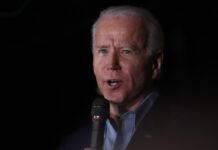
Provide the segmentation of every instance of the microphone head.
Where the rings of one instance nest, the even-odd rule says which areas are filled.
[[[98,98],[94,100],[92,104],[91,113],[93,119],[101,119],[106,120],[109,116],[109,103],[106,99],[102,98]]]

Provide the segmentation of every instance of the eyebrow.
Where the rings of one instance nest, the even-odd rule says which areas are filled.
[[[134,49],[134,46],[130,45],[124,45],[126,46],[121,46],[120,49],[129,48]]]
[[[138,44],[132,43],[131,44],[122,46],[121,48],[120,46],[121,49],[126,48],[130,48],[135,51],[138,51],[139,49],[140,48],[136,45]]]
[[[119,49],[130,48],[135,51],[138,51],[139,49],[138,45],[135,43],[131,43],[123,46],[120,46]],[[99,49],[110,48],[110,45],[97,45],[96,44],[95,49]]]
[[[100,49],[105,48],[109,48],[111,46],[103,45],[99,45],[95,46],[95,48]]]

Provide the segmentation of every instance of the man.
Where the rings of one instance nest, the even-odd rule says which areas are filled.
[[[95,24],[93,28],[93,61],[94,71],[99,88],[103,95],[110,103],[110,118],[107,122],[105,134],[105,140],[104,149],[109,150],[113,149],[122,150],[126,149],[127,146],[138,125],[149,110],[158,95],[154,91],[153,82],[158,76],[160,72],[163,56],[162,32],[158,23],[152,16],[150,13],[142,9],[134,7],[125,6],[123,7],[115,7],[105,10]],[[140,109],[144,109],[138,118],[136,118],[137,113]],[[150,101],[142,108],[138,108],[145,101]],[[129,123],[129,127],[125,125]]]
[[[189,144],[189,140],[182,140],[187,139],[186,132],[180,136],[179,130],[176,128],[180,121],[174,121],[174,118],[178,118],[178,111],[171,111],[172,107],[162,100],[157,100],[158,96],[154,83],[158,79],[161,69],[163,58],[163,36],[161,28],[157,20],[149,12],[142,8],[130,6],[121,6],[117,7],[111,7],[101,12],[100,16],[95,23],[92,30],[93,36],[93,67],[99,89],[103,95],[110,103],[110,117],[106,122],[103,150],[150,150],[175,149],[194,148]],[[89,146],[91,128],[88,124],[87,127],[83,128],[76,133],[65,140],[60,150],[79,150]],[[182,132],[186,131],[186,126]],[[85,148],[90,150],[93,148]],[[184,144],[188,145],[187,148]]]

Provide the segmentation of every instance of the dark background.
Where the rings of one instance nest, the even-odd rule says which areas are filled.
[[[11,138],[10,143],[6,145],[10,148],[12,146],[31,149],[56,149],[61,138],[67,135],[81,126],[90,120],[90,108],[92,100],[97,97],[95,79],[92,70],[91,37],[91,26],[102,9],[112,5],[130,4],[144,7],[151,11],[158,19],[162,25],[165,35],[165,54],[162,77],[160,81],[160,89],[172,97],[177,97],[173,99],[179,103],[184,103],[188,106],[196,107],[207,110],[216,110],[217,106],[217,61],[218,11],[217,2],[204,1],[188,2],[181,0],[174,1],[172,0],[149,0],[145,1],[141,0],[82,1],[71,1],[63,0],[59,1],[33,0],[6,0],[0,2],[0,19],[1,59],[2,105],[3,130],[6,131],[5,139]]]

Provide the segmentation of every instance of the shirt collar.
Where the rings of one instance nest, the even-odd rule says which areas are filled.
[[[154,92],[149,93],[141,103],[136,107],[132,110],[121,115],[120,120],[120,121],[125,120],[131,119],[134,120],[135,126],[136,129],[142,120],[144,118],[151,108],[153,104],[156,100],[158,96],[159,95],[157,91],[152,91]],[[106,121],[107,125],[109,125],[109,123],[112,128],[112,126],[109,120]]]
[[[154,92],[149,93],[141,103],[136,107],[132,110],[123,114],[121,117],[121,118],[125,118],[125,120],[127,116],[130,120],[130,117],[136,121],[134,121],[136,129],[140,123],[145,116],[151,108],[153,104],[157,98],[158,96],[158,92],[156,91],[152,91]]]
[[[154,102],[157,98],[158,94],[157,92],[151,92],[138,106],[131,111],[127,112],[122,115],[121,116],[119,123],[119,126],[117,132],[114,128],[110,122],[108,118],[107,122],[106,120],[105,136],[104,150],[110,150],[115,148],[116,149],[122,150],[125,149],[128,144],[128,143],[136,130],[138,126],[142,120],[146,115],[152,106]],[[120,141],[121,139],[121,143],[119,143]]]

